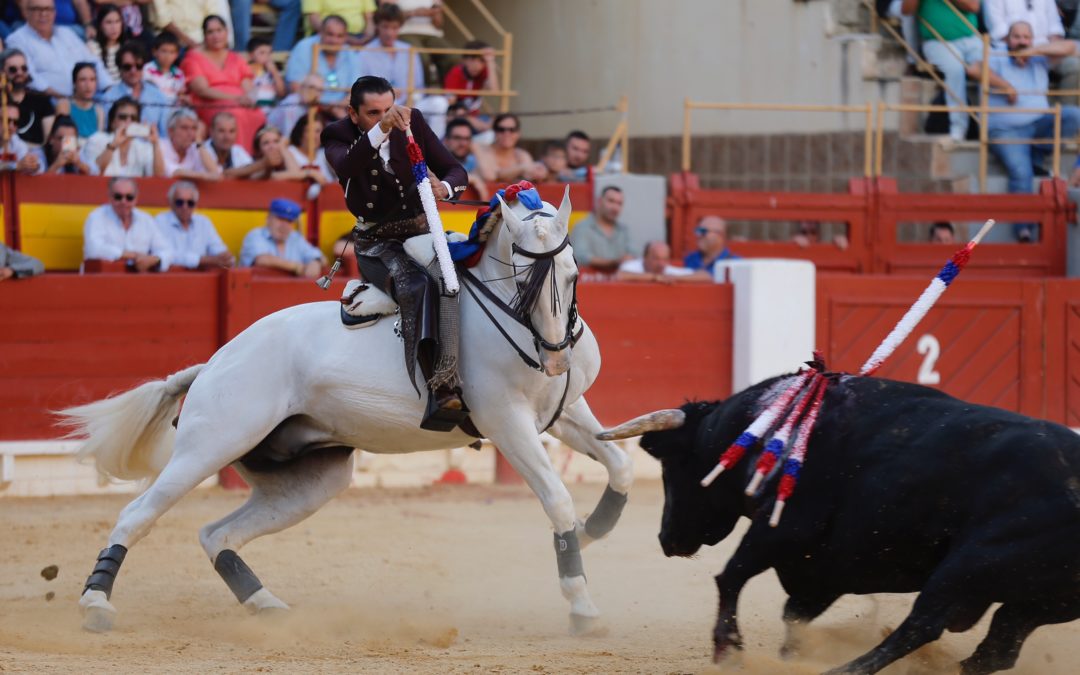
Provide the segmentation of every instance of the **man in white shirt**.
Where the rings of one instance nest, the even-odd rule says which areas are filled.
[[[221,172],[213,152],[204,145],[197,144],[198,120],[196,114],[191,109],[183,108],[171,113],[168,122],[168,138],[159,140],[166,177],[209,180],[218,180],[221,176]]]
[[[159,214],[154,219],[157,226],[170,245],[173,265],[190,269],[205,268],[230,267],[236,262],[210,220],[205,216],[195,213],[199,198],[198,186],[188,181],[179,181],[169,187],[168,196],[170,210]]]
[[[93,62],[97,73],[99,93],[114,83],[102,61],[92,54],[84,41],[70,28],[55,25],[56,11],[54,0],[27,0],[22,9],[27,19],[27,23],[15,31],[5,40],[6,46],[19,49],[25,54],[29,66],[31,79],[39,89],[54,97],[69,96],[73,93],[72,73],[76,62]]]
[[[134,180],[126,177],[115,177],[109,181],[110,202],[97,208],[89,214],[84,226],[84,260],[114,261],[124,259],[132,272],[165,271],[171,262],[171,251],[168,241],[161,233],[150,215],[136,208],[138,189]]]
[[[236,117],[228,111],[223,111],[216,114],[211,121],[210,138],[205,144],[221,169],[224,177],[229,178],[245,178],[258,171],[260,167],[252,165],[253,160],[249,153],[236,142],[238,130]]]
[[[621,263],[615,276],[615,281],[643,281],[664,283],[693,282],[707,282],[712,280],[708,272],[670,265],[671,250],[669,245],[661,241],[650,241],[645,245],[642,258],[630,259]]]

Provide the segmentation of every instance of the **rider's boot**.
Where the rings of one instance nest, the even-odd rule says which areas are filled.
[[[467,416],[469,412],[461,397],[460,379],[458,373],[458,300],[455,295],[440,294],[439,321],[439,337],[438,354],[427,354],[419,355],[421,369],[424,374],[430,392],[426,412],[420,426],[427,430],[450,431],[459,425]]]

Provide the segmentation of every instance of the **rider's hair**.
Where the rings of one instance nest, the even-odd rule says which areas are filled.
[[[352,86],[350,95],[349,106],[357,110],[360,108],[363,103],[364,97],[368,94],[381,94],[394,91],[390,82],[382,77],[371,75],[358,78]]]

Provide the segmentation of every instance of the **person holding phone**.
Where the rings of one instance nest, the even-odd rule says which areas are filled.
[[[66,115],[60,115],[55,118],[49,137],[44,145],[31,151],[38,156],[39,166],[39,174],[54,174],[97,175],[95,164],[85,162],[80,156],[78,149],[77,128],[73,119]]]
[[[140,103],[129,97],[122,97],[110,106],[107,117],[108,132],[96,132],[88,140],[82,151],[82,160],[88,164],[94,164],[101,175],[110,176],[145,177],[165,175],[164,164],[159,145],[157,127],[140,123]]]

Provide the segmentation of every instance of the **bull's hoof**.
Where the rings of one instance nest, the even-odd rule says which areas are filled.
[[[609,632],[608,627],[603,624],[600,616],[588,616],[572,613],[570,615],[570,635],[576,637],[605,637]]]
[[[741,637],[738,633],[732,633],[722,640],[714,639],[714,645],[713,662],[718,664],[723,661],[726,664],[736,666],[741,663],[743,647]]]
[[[288,605],[279,599],[264,587],[259,589],[246,600],[243,605],[250,613],[262,616],[275,617],[286,613],[291,609]]]
[[[83,619],[82,628],[87,631],[97,633],[104,633],[110,631],[113,626],[117,611],[111,604],[103,591],[95,590],[89,590],[81,597],[79,603],[83,613]]]

